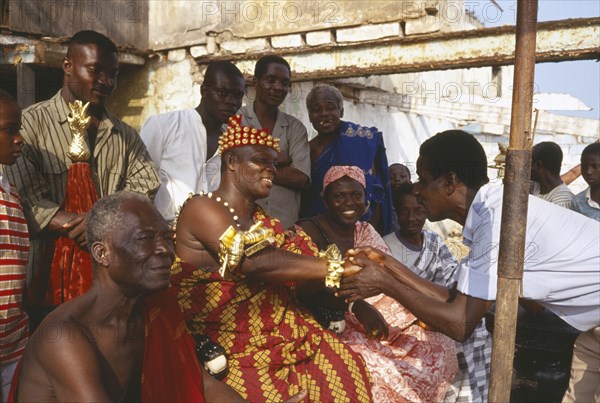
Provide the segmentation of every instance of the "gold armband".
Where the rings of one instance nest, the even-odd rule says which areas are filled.
[[[326,287],[331,288],[335,287],[339,288],[344,270],[344,260],[342,260],[342,255],[338,247],[334,244],[330,244],[325,252],[320,251],[318,256],[327,260],[328,264],[328,268],[327,275],[325,278],[325,283]]]
[[[237,268],[243,256],[250,256],[270,245],[275,241],[273,234],[273,230],[264,226],[263,222],[260,221],[252,225],[248,231],[236,230],[233,226],[229,226],[219,239],[219,246],[218,255],[221,266],[219,272],[223,278],[227,270],[233,271]]]

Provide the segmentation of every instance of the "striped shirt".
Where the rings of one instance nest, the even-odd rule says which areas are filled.
[[[27,225],[16,189],[12,188],[8,191],[0,185],[0,364],[5,364],[20,358],[27,342],[28,332],[28,316],[22,309],[23,290],[25,285],[27,261],[29,246],[29,239]]]
[[[67,120],[69,112],[68,105],[59,91],[53,98],[33,105],[23,111],[21,132],[25,142],[21,156],[15,164],[7,168],[7,175],[16,186],[23,200],[26,213],[32,215],[27,217],[31,233],[36,234],[47,226],[58,210],[64,199],[68,172],[71,162],[67,154],[72,136]],[[128,190],[154,196],[160,184],[157,173],[144,145],[135,129],[106,112],[99,126],[92,157],[90,161],[93,179],[100,198],[120,190]]]
[[[28,272],[28,285],[32,280],[33,276],[48,272],[52,261],[54,246],[54,240],[52,236],[40,233],[50,222],[62,205],[65,195],[68,172],[71,162],[67,154],[72,135],[67,119],[69,112],[68,104],[59,92],[49,100],[32,105],[23,111],[21,133],[25,141],[21,156],[14,165],[6,168],[7,177],[15,184],[22,199],[26,218],[32,238]],[[92,177],[99,197],[115,193],[120,190],[134,191],[153,197],[160,185],[158,176],[144,144],[135,129],[106,112],[99,125],[94,148],[90,161]],[[42,284],[48,281],[41,278]]]
[[[464,343],[456,342],[457,359],[460,370],[448,389],[444,399],[444,403],[487,403],[488,383],[491,355],[491,345],[492,339],[485,326],[483,318],[477,326],[470,337]],[[447,287],[454,287],[457,264],[455,257],[439,235],[431,231],[423,230],[423,246],[416,260],[408,268],[416,274],[425,279]],[[407,255],[402,253],[402,244],[395,233],[385,235],[384,240],[390,248],[393,257],[403,263]]]
[[[571,191],[566,184],[563,183],[557,186],[549,192],[544,194],[537,192],[533,192],[532,195],[536,196],[542,199],[554,204],[568,209],[572,209],[572,203],[574,195]]]
[[[453,278],[457,267],[457,263],[453,255],[448,247],[437,233],[423,229],[423,247],[416,251],[410,249],[401,241],[396,232],[382,237],[390,249],[394,257],[405,265],[412,271],[421,277],[427,280],[444,286],[451,287],[453,283]]]

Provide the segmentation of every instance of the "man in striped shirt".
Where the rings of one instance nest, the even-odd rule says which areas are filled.
[[[110,114],[105,107],[107,100],[116,86],[119,67],[117,48],[110,39],[94,31],[80,31],[72,37],[63,65],[64,76],[62,89],[51,99],[31,106],[23,112],[23,136],[25,141],[22,157],[6,172],[17,188],[22,198],[32,237],[32,246],[28,272],[29,294],[34,304],[43,305],[49,278],[50,265],[54,255],[54,241],[58,235],[70,237],[82,246],[86,246],[85,219],[88,213],[76,214],[63,211],[68,170],[72,162],[67,153],[72,136],[67,120],[69,112],[68,103],[77,100],[91,103],[88,110],[91,117],[91,123],[87,130],[88,142],[91,152],[90,162],[91,175],[99,197],[121,190],[133,191],[153,197],[160,184],[157,174],[143,143],[134,129]]]
[[[563,158],[563,154],[559,145],[553,142],[542,142],[537,144],[532,148],[531,179],[539,184],[539,189],[535,188],[531,194],[549,202],[568,209],[572,209],[572,202],[574,195],[561,178],[560,171]]]
[[[23,142],[23,138],[19,131],[21,124],[21,110],[16,101],[10,94],[0,89],[0,382],[1,400],[6,402],[13,373],[27,341],[28,325],[28,316],[22,309],[22,299],[26,276],[27,257],[29,248],[29,239],[27,227],[19,197],[15,189],[11,186],[3,172],[4,166],[14,164],[20,153]]]

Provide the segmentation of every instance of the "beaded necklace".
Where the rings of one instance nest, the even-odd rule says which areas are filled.
[[[223,204],[224,207],[228,208],[229,212],[233,215],[233,219],[235,222],[237,227],[240,228],[241,226],[239,222],[239,218],[235,213],[235,212],[234,208],[230,207],[229,203],[221,198],[220,196],[212,197],[215,195],[211,192],[205,193],[200,191],[199,195],[202,196],[207,196],[207,197],[216,201]]]

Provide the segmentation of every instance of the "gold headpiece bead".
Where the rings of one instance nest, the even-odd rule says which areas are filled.
[[[280,151],[279,142],[281,140],[270,135],[269,129],[259,129],[247,126],[243,126],[241,122],[242,118],[242,115],[234,115],[229,118],[229,121],[227,131],[223,133],[218,142],[219,146],[218,148],[219,156],[231,148],[248,145],[263,145],[271,148],[278,152]]]

